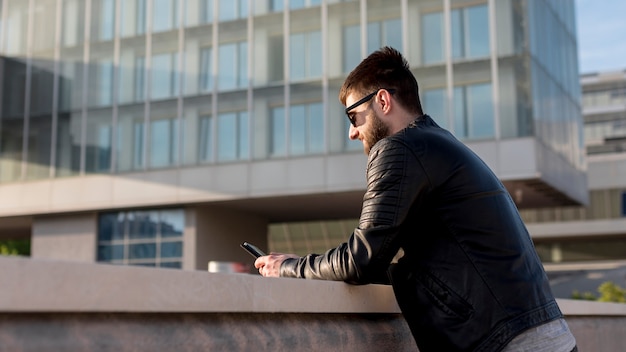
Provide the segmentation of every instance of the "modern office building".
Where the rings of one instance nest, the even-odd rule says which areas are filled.
[[[574,206],[549,208],[538,210],[522,210],[522,215],[532,234],[541,257],[544,263],[579,263],[602,262],[611,267],[615,264],[626,262],[626,70],[583,74],[581,78],[585,139],[587,151],[589,196],[590,200],[586,206]]]
[[[335,245],[335,238],[346,238],[359,214],[364,189],[366,159],[360,143],[347,139],[348,121],[336,96],[345,77],[368,53],[389,44],[405,54],[418,80],[425,111],[475,151],[494,169],[521,209],[588,204],[588,198],[578,71],[574,0],[448,0],[253,0],[2,0],[0,20],[1,89],[0,150],[0,238],[30,238],[32,257],[183,268],[187,270],[206,269],[208,261],[251,261],[237,246],[243,240],[278,249],[304,250]],[[315,222],[312,227],[289,226],[303,222]]]

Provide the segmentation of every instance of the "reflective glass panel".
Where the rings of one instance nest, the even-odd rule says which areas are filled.
[[[238,151],[240,159],[248,159],[250,155],[249,154],[250,137],[249,136],[249,120],[247,111],[243,111],[239,113],[238,120]]]
[[[151,259],[156,257],[156,244],[152,243],[142,243],[138,244],[129,244],[129,259]]]
[[[219,56],[218,61],[220,74],[218,76],[218,89],[223,90],[229,90],[237,88],[241,88],[247,86],[247,44],[244,42],[233,43],[221,44],[219,47]]]
[[[479,6],[474,6],[467,8],[467,15],[466,15],[468,24],[466,28],[469,33],[465,36],[468,41],[467,45],[468,49],[466,55],[471,58],[488,56],[490,51],[489,30],[488,8],[486,4]]]
[[[115,149],[115,168],[116,172],[121,172],[134,170],[142,168],[143,162],[143,135],[144,106],[139,104],[131,106],[121,107],[119,110],[117,124],[115,131],[116,135],[115,138],[116,142]]]
[[[150,167],[155,168],[169,166],[175,164],[177,155],[178,135],[178,125],[177,121],[174,117],[173,119],[160,119],[151,121],[150,150]]]
[[[290,107],[290,136],[289,140],[290,144],[290,155],[301,155],[306,153],[306,146],[307,142],[306,137],[307,130],[306,129],[306,105],[296,105]]]
[[[213,160],[213,119],[209,116],[204,116],[200,118],[199,125],[199,155],[201,161],[209,161]]]
[[[436,13],[427,13],[422,16],[422,59],[424,64],[429,64],[441,62],[443,61],[444,45],[443,16],[441,12]]]
[[[349,72],[353,69],[360,63],[361,59],[360,31],[360,27],[357,23],[357,25],[351,25],[343,27],[343,72]]]
[[[309,142],[309,153],[318,153],[323,152],[324,148],[324,124],[323,103],[315,103],[308,106],[308,128],[307,128],[309,136],[308,140]]]
[[[217,125],[218,123],[218,160],[224,161],[235,160],[237,157],[237,124],[236,113],[223,113],[218,116]]]
[[[62,4],[63,7],[62,12],[62,45],[68,47],[75,46],[79,44],[83,41],[84,35],[85,7],[85,0],[64,0]],[[27,4],[27,2],[19,1],[22,3]]]
[[[98,245],[98,253],[97,253],[99,261],[115,261],[124,260],[125,256],[125,246],[120,244],[116,245]]]
[[[213,92],[213,85],[212,58],[212,47],[207,47],[200,49],[200,65],[199,84],[201,92]]]
[[[91,23],[91,41],[103,41],[112,40],[114,35],[115,15],[115,0],[92,0],[91,6],[92,10]]]
[[[154,100],[168,98],[175,96],[177,94],[179,83],[177,71],[177,61],[178,53],[164,53],[162,54],[153,55],[152,60],[151,94],[151,98]]]
[[[480,84],[476,85],[468,86],[468,99],[469,107],[468,112],[471,119],[470,126],[471,133],[470,137],[475,138],[482,138],[493,137],[494,133],[494,121],[491,84]]]
[[[125,213],[106,213],[100,215],[99,220],[99,241],[105,241],[120,240],[124,239],[125,231]]]
[[[158,213],[154,211],[137,211],[129,213],[127,218],[129,229],[128,236],[130,239],[151,238],[155,238],[157,234],[158,222]]]
[[[105,172],[109,172],[111,168],[112,138],[112,112],[109,108],[104,110],[90,112],[87,117],[86,142],[86,150],[85,171],[90,173]]]
[[[275,156],[282,156],[286,155],[286,151],[285,116],[285,111],[284,107],[277,107],[272,109],[271,110],[271,136],[270,155]]]
[[[161,244],[160,253],[160,257],[163,258],[182,257],[182,251],[183,243],[181,242],[164,242],[162,243]]]
[[[445,105],[445,89],[435,89],[433,90],[427,90],[422,93],[422,99],[423,107],[425,114],[427,114],[440,126],[447,129],[448,128],[447,119]]]
[[[160,229],[162,237],[174,237],[183,235],[184,227],[184,211],[179,209],[175,210],[161,210],[159,216],[160,214]]]
[[[467,115],[466,106],[467,108],[466,100],[465,87],[455,87],[453,91],[454,117],[454,133],[458,138],[462,138],[467,137],[468,133],[467,118],[466,120]]]
[[[158,32],[171,30],[178,27],[178,13],[179,1],[169,0],[153,0],[153,11],[152,26],[154,32]]]
[[[132,147],[133,154],[132,164],[133,162],[132,168],[137,169],[141,168],[144,164],[144,125],[143,121],[134,121],[132,128],[132,135],[133,133],[132,142]]]
[[[154,211],[128,211],[104,213],[99,215],[98,226],[97,260],[101,262],[110,262],[119,264],[181,268],[183,252],[184,210],[180,209],[163,209]],[[126,227],[125,219],[128,219]]]

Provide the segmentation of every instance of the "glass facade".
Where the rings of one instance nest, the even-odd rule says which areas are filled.
[[[623,75],[616,74],[608,80],[601,75],[590,74],[590,75],[583,76],[583,80],[588,79],[596,82],[583,86],[583,104],[585,111],[585,141],[588,155],[595,154],[617,153],[626,152],[626,80]]]
[[[99,215],[97,247],[97,261],[117,264],[177,268],[182,268],[184,219],[184,209],[163,209],[161,210],[131,211],[103,213]]]
[[[525,3],[492,1],[430,0],[301,1],[247,0],[48,0],[34,1],[6,0],[2,2],[0,42],[3,82],[0,127],[0,182],[72,176],[93,173],[121,173],[219,163],[243,162],[314,155],[363,152],[359,142],[347,140],[348,124],[336,96],[345,77],[366,55],[387,44],[404,52],[418,80],[425,111],[464,142],[535,136],[580,168],[583,161],[573,2],[539,0]],[[557,42],[560,50],[545,50]]]
[[[528,1],[529,41],[531,76],[530,80],[533,104],[533,121],[537,138],[550,147],[571,163],[580,167],[584,166],[585,148],[584,144],[583,123],[580,102],[581,98],[580,79],[578,75],[571,74],[578,71],[576,30],[574,12],[574,3],[570,2],[536,1]],[[553,50],[554,43],[559,43],[560,50]]]

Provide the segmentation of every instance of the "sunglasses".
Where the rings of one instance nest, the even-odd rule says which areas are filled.
[[[349,120],[353,127],[357,127],[356,124],[356,118],[355,114],[351,114],[350,111],[372,99],[381,89],[386,89],[390,94],[394,94],[396,89],[392,89],[380,88],[375,91],[367,95],[350,106],[345,109],[345,112]]]

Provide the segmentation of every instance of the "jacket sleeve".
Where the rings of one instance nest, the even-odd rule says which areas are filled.
[[[281,276],[288,277],[345,281],[353,284],[388,283],[386,271],[400,247],[400,235],[404,221],[415,202],[422,198],[430,184],[419,161],[405,144],[391,138],[387,138],[378,142],[370,152],[367,170],[367,189],[364,196],[359,225],[347,241],[321,255],[312,254],[296,259],[287,259],[281,266]]]

